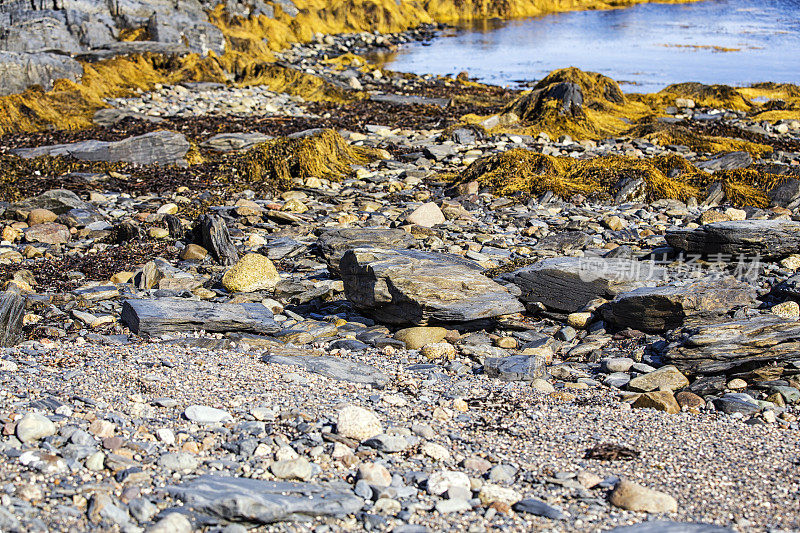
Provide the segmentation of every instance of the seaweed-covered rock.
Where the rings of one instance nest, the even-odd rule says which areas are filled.
[[[621,293],[641,287],[657,285],[666,275],[664,269],[652,263],[622,259],[584,258],[561,257],[544,260],[503,276],[518,286],[522,290],[521,299],[528,303],[543,303],[546,307],[563,312],[573,312],[577,311],[596,298],[612,298]]]
[[[727,254],[736,257],[740,255],[753,256],[760,256],[764,258],[782,258],[800,251],[800,222],[785,220],[744,220],[740,221],[713,222],[694,229],[681,229],[668,231],[665,236],[668,243],[675,249],[692,254],[704,255]]]
[[[605,319],[621,327],[627,327],[644,331],[659,332],[682,326],[687,322],[697,322],[718,320],[736,307],[750,306],[754,304],[754,292],[751,286],[730,276],[720,277],[709,276],[690,283],[675,282],[659,287],[644,287],[620,294],[612,301],[601,308]]]
[[[505,288],[482,275],[474,263],[459,257],[436,253],[407,250],[384,250],[372,248],[359,248],[345,253],[339,265],[347,299],[356,306],[386,323],[425,325],[428,321],[443,322],[465,322],[521,312],[525,308]]]

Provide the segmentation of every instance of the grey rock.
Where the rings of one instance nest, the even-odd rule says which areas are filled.
[[[171,512],[162,518],[155,524],[147,529],[145,533],[192,533],[193,529],[192,525],[188,518],[179,512]]]
[[[508,274],[503,277],[518,286],[522,292],[521,299],[529,303],[539,302],[552,309],[564,312],[573,312],[577,311],[596,298],[612,298],[621,293],[641,287],[657,285],[665,276],[665,271],[651,262],[635,261],[624,259],[585,258],[561,257],[541,261]]]
[[[532,498],[526,498],[514,504],[513,509],[518,512],[521,512],[556,520],[563,520],[567,518],[566,514],[559,508],[548,504],[540,500]]]
[[[768,191],[767,195],[770,201],[770,205],[792,209],[796,209],[800,204],[800,179],[792,178],[787,177],[785,180]]]
[[[430,321],[449,322],[464,322],[520,312],[525,310],[519,301],[500,285],[482,275],[467,261],[444,254],[417,252],[410,250],[383,250],[372,248],[361,248],[346,252],[341,261],[340,267],[347,299],[357,307],[388,323],[424,325]]]
[[[80,63],[69,57],[50,53],[23,53],[4,51],[0,51],[0,96],[24,92],[29,87],[35,85],[41,86],[45,90],[51,90],[53,80],[61,78],[73,81],[79,81],[83,74],[83,69]]]
[[[719,170],[729,170],[749,167],[753,163],[753,159],[748,152],[740,151],[723,153],[718,154],[707,160],[696,163],[696,166],[701,169],[713,172]]]
[[[207,249],[220,264],[227,266],[233,266],[239,259],[239,255],[237,250],[230,237],[227,227],[221,217],[214,215],[204,215],[199,218],[198,224],[194,230],[198,237],[202,246]]]
[[[531,381],[536,378],[542,378],[547,376],[546,364],[542,358],[536,356],[518,355],[504,357],[489,357],[484,360],[484,371],[488,377],[500,379],[504,381]]]
[[[681,229],[667,231],[665,238],[672,248],[692,254],[704,255],[731,254],[736,261],[740,255],[749,256],[758,256],[769,259],[778,259],[800,251],[800,222],[785,220],[744,220],[740,221],[716,222],[693,229]]]
[[[185,409],[184,416],[190,421],[203,424],[212,424],[232,420],[231,414],[224,410],[202,405],[191,405]],[[172,465],[176,465],[179,463],[187,462],[185,458],[175,457],[170,457],[168,462]]]
[[[16,345],[21,339],[22,335],[23,321],[25,313],[25,299],[16,288],[11,288],[4,292],[0,293],[0,347],[8,347]]]
[[[269,364],[279,364],[300,367],[308,371],[341,381],[366,384],[381,388],[388,383],[388,376],[369,365],[331,356],[288,356],[267,354],[262,357],[262,361]]]
[[[661,520],[653,520],[627,526],[620,526],[610,530],[609,533],[734,533],[733,529],[713,524],[681,522]]]
[[[21,210],[46,209],[53,212],[58,215],[64,214],[73,209],[80,209],[90,211],[94,209],[94,206],[80,199],[74,192],[63,189],[53,189],[19,203],[13,204],[13,207]]]
[[[141,165],[186,165],[185,157],[191,145],[182,134],[169,131],[156,131],[137,136],[131,137],[118,141],[104,141],[90,140],[73,143],[44,146],[33,148],[14,149],[11,153],[27,159],[43,156],[71,156],[77,159],[87,161],[126,162]]]
[[[362,508],[363,499],[355,495],[351,490],[340,485],[319,485],[308,483],[274,482],[246,478],[205,475],[180,485],[166,487],[167,493],[182,500],[193,509],[228,521],[261,524],[268,524],[290,520],[306,520],[310,518],[325,516],[341,516],[357,512]]]
[[[688,376],[709,376],[736,372],[770,364],[782,366],[791,361],[800,359],[800,322],[787,320],[770,314],[766,314],[748,319],[707,325],[685,329],[677,342],[673,344],[665,351],[664,358],[666,362],[675,366]]]
[[[204,330],[219,332],[242,331],[263,334],[277,333],[281,327],[274,321],[272,312],[260,303],[226,304],[175,298],[126,300],[123,304],[121,320],[134,332],[140,335],[157,336],[167,332]]]
[[[201,147],[220,152],[246,150],[274,138],[271,136],[256,132],[252,133],[225,133],[215,135],[200,144]]]
[[[363,442],[363,444],[380,451],[388,453],[396,453],[405,450],[409,445],[408,441],[403,436],[397,435],[380,434],[370,438]]]
[[[49,419],[41,414],[29,413],[16,423],[16,435],[20,442],[26,443],[36,441],[48,436],[56,434],[56,425]]]
[[[751,286],[730,276],[720,277],[709,276],[691,283],[675,282],[659,287],[644,287],[620,294],[611,302],[601,307],[603,318],[621,327],[628,327],[642,331],[659,332],[679,327],[685,324],[718,320],[729,312],[738,307],[754,306],[754,292]]]
[[[721,398],[714,399],[712,402],[717,410],[727,414],[741,413],[745,415],[755,414],[761,410],[759,406],[753,402],[747,401],[731,395],[726,395]]]
[[[128,509],[131,515],[140,523],[149,522],[154,516],[158,514],[159,510],[157,506],[149,500],[145,498],[135,498],[128,503]]]
[[[183,472],[190,472],[195,470],[199,465],[199,461],[195,455],[188,453],[181,452],[179,453],[165,453],[160,457],[158,462],[160,466],[169,470]],[[203,410],[196,408],[199,406],[193,406],[187,409],[187,418],[191,415],[190,420],[197,421],[202,421],[197,418],[205,419],[209,418]]]
[[[410,95],[386,94],[370,94],[370,100],[380,102],[388,103],[396,105],[425,105],[438,106],[444,108],[450,105],[451,100],[448,98],[440,98],[420,96]]]
[[[406,231],[399,229],[371,228],[338,228],[325,231],[319,236],[317,243],[318,248],[331,273],[335,275],[339,274],[339,264],[344,254],[347,250],[364,247],[368,247],[384,249],[408,249],[414,245],[415,239]]]

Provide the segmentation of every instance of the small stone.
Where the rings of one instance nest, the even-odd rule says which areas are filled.
[[[182,260],[187,261],[201,261],[208,256],[208,251],[203,247],[196,244],[190,244],[185,247],[180,256]]]
[[[435,460],[440,461],[446,461],[450,460],[451,456],[450,452],[443,446],[436,443],[426,442],[420,447],[420,451],[425,455]]]
[[[37,208],[30,211],[28,215],[28,225],[33,226],[39,224],[54,222],[58,217],[58,215],[47,209]]]
[[[162,455],[159,459],[159,465],[171,471],[190,472],[196,470],[199,465],[199,461],[194,455],[189,453],[180,452],[178,453],[167,453]]]
[[[310,479],[313,472],[311,463],[303,457],[298,458],[274,462],[270,467],[271,472],[279,479],[295,479],[303,481]]]
[[[93,471],[99,471],[103,470],[104,466],[105,459],[105,455],[102,451],[97,451],[88,457],[85,461],[85,466],[88,470]]]
[[[678,414],[681,410],[680,406],[673,395],[672,391],[653,391],[642,394],[632,405],[637,408],[650,408],[666,412],[670,414]]]
[[[373,412],[355,405],[351,405],[345,407],[339,411],[337,421],[337,433],[342,436],[360,441],[365,440],[380,434],[383,432],[382,426],[379,419]]]
[[[191,533],[193,530],[192,525],[188,518],[182,514],[177,512],[172,512],[167,515],[145,531],[148,533]]]
[[[518,344],[517,340],[512,337],[500,337],[495,340],[494,344],[498,347],[505,349],[513,349],[517,348]]]
[[[676,499],[666,493],[647,488],[627,480],[621,480],[610,495],[609,502],[615,506],[626,510],[659,513],[677,512],[678,508]]]
[[[704,399],[697,394],[687,391],[681,391],[675,394],[675,398],[681,408],[694,409],[699,409],[705,407],[706,403]]]
[[[447,334],[447,329],[439,327],[411,327],[399,330],[394,334],[394,338],[405,343],[408,350],[421,349],[425,344],[437,343],[444,339]]]
[[[689,385],[689,381],[675,366],[669,365],[660,368],[656,371],[633,378],[628,385],[628,389],[639,392],[648,392],[656,390],[679,390]]]
[[[592,312],[575,312],[568,315],[567,320],[568,324],[573,327],[579,329],[584,329],[590,325],[592,317]]]
[[[394,499],[385,497],[380,497],[375,503],[372,510],[374,513],[393,516],[400,512],[402,508],[401,503]]]
[[[790,320],[796,320],[800,319],[800,305],[794,301],[787,301],[770,308],[770,312],[775,315]]]
[[[747,388],[747,382],[740,378],[736,378],[731,380],[727,383],[727,387],[732,390],[741,390]]]
[[[149,229],[148,234],[151,238],[156,239],[164,239],[169,236],[169,232],[166,228],[157,227]]]
[[[540,378],[534,378],[531,383],[531,387],[536,391],[540,393],[547,394],[553,393],[555,391],[555,387],[551,383],[544,379]]]
[[[178,210],[178,206],[174,203],[168,203],[158,207],[157,214],[173,215],[177,214]]]
[[[591,472],[585,471],[580,471],[577,475],[576,479],[584,488],[589,489],[593,488],[603,481],[603,478],[598,475]]]
[[[232,420],[231,416],[227,411],[207,406],[199,405],[193,405],[186,408],[184,415],[187,419],[193,422],[203,424],[212,424]]]
[[[444,470],[433,472],[428,479],[427,486],[428,492],[433,495],[439,495],[443,494],[452,487],[459,487],[467,489],[471,489],[470,479],[465,473],[456,471]]]
[[[48,436],[56,434],[56,427],[54,423],[45,416],[34,413],[26,415],[16,423],[16,436],[21,442],[26,443],[36,441]]]
[[[99,419],[95,419],[89,426],[88,431],[93,435],[101,439],[107,438],[113,436],[116,428],[112,422],[105,420]]]
[[[241,258],[237,263],[226,272],[222,279],[223,286],[230,292],[252,292],[262,290],[270,290],[274,288],[281,279],[274,265],[270,259],[262,255],[255,253],[250,253]]]
[[[452,360],[456,355],[455,347],[446,342],[442,342],[438,343],[430,343],[423,346],[421,352],[423,356],[430,360]]]
[[[481,501],[483,505],[489,505],[495,502],[500,502],[512,505],[523,499],[521,496],[516,490],[491,483],[484,483],[480,490],[478,497]]]
[[[389,471],[380,463],[361,463],[358,468],[358,479],[366,482],[370,485],[380,487],[387,487],[391,485],[392,477]]]
[[[419,207],[406,217],[406,222],[420,226],[427,227],[431,227],[445,222],[445,217],[438,205],[433,202],[428,202]]]

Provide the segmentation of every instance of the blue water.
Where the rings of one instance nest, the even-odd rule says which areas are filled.
[[[427,43],[414,43],[387,57],[386,68],[407,72],[457,75],[462,70],[484,82],[515,87],[540,79],[553,69],[570,66],[603,73],[621,82],[623,90],[630,92],[654,92],[671,83],[687,81],[744,85],[764,81],[800,83],[800,0],[706,0],[689,4],[645,4],[618,10],[573,12],[513,21],[488,21],[478,26],[464,27]],[[712,47],[733,48],[738,50],[725,52]]]

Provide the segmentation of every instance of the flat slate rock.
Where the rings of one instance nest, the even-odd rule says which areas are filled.
[[[371,248],[360,248],[345,252],[340,264],[346,298],[357,307],[385,323],[424,325],[429,322],[460,323],[522,312],[525,307],[502,286],[481,274],[475,264],[458,256],[411,250],[386,250]]]
[[[638,330],[652,332],[660,332],[680,327],[686,324],[710,321],[717,321],[735,308],[755,305],[754,292],[751,286],[730,276],[718,277],[709,276],[691,283],[674,282],[660,287],[644,287],[620,294],[611,302],[601,307],[604,318],[620,327],[627,327]]]
[[[201,147],[221,152],[246,150],[260,144],[272,139],[274,137],[256,132],[250,133],[224,133],[215,135],[199,144]]]
[[[491,378],[496,378],[506,381],[531,381],[536,378],[544,378],[547,374],[546,365],[543,359],[535,356],[521,355],[515,355],[506,357],[490,357],[485,360],[484,365],[484,373]]]
[[[620,526],[610,530],[608,533],[734,533],[733,529],[726,527],[713,524],[681,522],[660,520],[653,520],[627,526]]]
[[[665,362],[675,366],[688,376],[714,375],[752,369],[770,364],[783,365],[790,361],[800,361],[800,322],[788,320],[771,314],[765,314],[753,318],[684,329],[680,334],[679,342],[670,345],[664,355]]]
[[[800,252],[800,222],[785,220],[745,220],[741,221],[726,221],[707,224],[694,229],[669,230],[664,237],[671,247],[687,253],[702,255],[731,254],[733,262],[741,256],[758,256],[770,259],[780,258]]]
[[[374,228],[337,228],[335,229],[327,230],[320,234],[317,244],[320,253],[327,264],[330,272],[335,275],[339,273],[339,264],[344,254],[347,250],[364,247],[387,249],[407,249],[413,246],[416,241],[412,235],[405,231],[400,229]]]
[[[397,105],[432,105],[444,108],[450,105],[451,101],[449,98],[440,98],[409,95],[387,94],[372,94],[369,100]]]
[[[62,215],[67,213],[74,209],[79,209],[89,211],[94,210],[94,206],[84,201],[73,192],[65,189],[54,189],[45,192],[39,195],[14,204],[13,207],[21,210],[46,209],[58,215]]]
[[[623,259],[560,257],[541,261],[503,276],[507,280],[518,286],[522,292],[520,298],[527,303],[542,303],[548,308],[563,312],[573,312],[577,311],[596,298],[612,298],[621,293],[641,287],[656,285],[667,276],[664,269],[651,262],[646,262]]]
[[[184,501],[187,506],[197,511],[228,521],[255,524],[269,524],[285,521],[305,521],[318,517],[331,516],[338,517],[360,512],[364,500],[357,496],[345,485],[319,485],[310,483],[272,482],[250,478],[204,475],[184,483],[166,487],[166,491],[172,496]]]
[[[269,364],[279,364],[300,367],[310,372],[316,373],[337,380],[371,385],[382,389],[388,382],[388,377],[372,366],[332,356],[292,356],[265,354],[261,360]]]
[[[261,303],[245,303],[241,304],[215,303],[178,298],[163,298],[159,299],[128,299],[123,304],[121,320],[136,334],[156,336],[164,333],[201,330],[217,332],[242,331],[263,334],[275,333],[282,328],[273,320],[273,313]]]
[[[567,518],[567,516],[560,508],[552,506],[543,501],[533,498],[526,498],[513,505],[513,509],[518,512],[522,512],[538,516],[542,516],[550,519],[559,520],[563,520]]]
[[[169,131],[156,131],[112,142],[106,141],[90,140],[67,144],[62,144],[12,150],[13,154],[28,159],[43,156],[71,156],[77,159],[87,161],[124,162],[142,165],[186,165],[185,157],[191,145],[182,134]]]
[[[25,299],[17,290],[11,289],[4,292],[0,293],[0,346],[7,347],[16,345],[21,339],[22,335],[23,319],[25,312]]]

